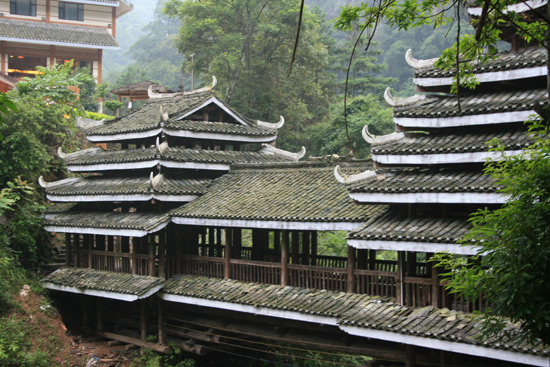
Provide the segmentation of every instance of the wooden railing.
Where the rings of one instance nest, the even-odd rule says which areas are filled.
[[[77,266],[86,268],[89,267],[93,269],[121,273],[127,273],[139,275],[150,275],[149,273],[150,267],[148,255],[110,252],[104,251],[97,251],[79,250],[77,254]],[[91,259],[91,264],[88,263]]]
[[[232,259],[230,262],[231,264],[231,278],[237,280],[247,282],[255,282],[267,284],[280,284],[281,280],[281,263],[264,262]]]
[[[224,259],[215,257],[191,256],[183,256],[182,260],[183,262],[183,273],[190,275],[203,276],[215,278],[224,278]]]
[[[347,286],[347,273],[346,269],[329,268],[299,265],[288,265],[289,277],[289,285],[295,287],[319,289],[323,289],[335,291],[345,291]]]
[[[362,270],[354,270],[355,280],[355,285],[356,293],[375,295],[389,297],[396,297],[396,272]]]
[[[317,255],[316,258],[316,266],[330,268],[346,268],[347,266],[347,258],[345,257],[333,256],[321,255]]]

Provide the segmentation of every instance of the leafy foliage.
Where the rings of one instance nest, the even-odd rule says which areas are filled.
[[[485,323],[485,332],[490,335],[501,332],[506,323],[502,316],[509,316],[512,322],[519,322],[523,325],[527,337],[540,339],[550,344],[550,275],[550,161],[548,157],[550,153],[550,141],[547,139],[550,129],[539,122],[532,123],[531,132],[538,138],[521,156],[507,156],[504,160],[491,162],[486,168],[486,173],[491,175],[502,188],[500,192],[511,199],[500,208],[495,210],[481,209],[472,216],[471,221],[474,228],[464,239],[465,244],[479,246],[478,254],[483,255],[472,259],[449,257],[442,258],[439,265],[452,269],[445,275],[449,281],[449,288],[474,300],[482,294],[486,300],[493,304],[493,308],[488,311],[489,321]],[[497,151],[504,153],[503,147],[497,147]]]

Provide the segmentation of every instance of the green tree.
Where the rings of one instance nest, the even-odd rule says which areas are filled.
[[[480,256],[474,259],[441,256],[441,265],[452,270],[445,275],[449,282],[449,287],[475,301],[481,295],[494,306],[486,312],[489,321],[484,323],[484,331],[489,335],[501,332],[507,321],[502,315],[510,316],[510,322],[519,322],[523,325],[526,335],[531,338],[540,338],[546,345],[550,342],[550,236],[550,143],[547,139],[550,129],[539,122],[531,126],[532,133],[538,138],[521,156],[506,156],[504,160],[491,162],[487,165],[485,172],[493,177],[498,185],[502,186],[501,193],[511,199],[498,210],[481,209],[471,217],[473,228],[463,240],[465,244],[478,246]],[[500,147],[495,149],[504,154],[504,149]]]

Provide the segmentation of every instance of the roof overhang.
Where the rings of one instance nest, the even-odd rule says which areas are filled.
[[[543,6],[547,4],[547,0],[524,0],[517,3],[506,6],[504,13],[511,12],[520,13],[536,9]],[[482,11],[482,7],[468,7],[468,14],[473,16],[477,16],[477,17],[481,16]]]
[[[236,219],[221,219],[205,218],[183,217],[172,216],[171,221],[176,224],[189,225],[224,227],[251,228],[264,229],[293,230],[308,230],[331,231],[351,231],[360,227],[364,222],[347,222],[295,221],[258,220]]]
[[[155,287],[153,287],[143,294],[141,295],[136,295],[120,293],[108,291],[89,289],[83,289],[74,287],[59,285],[47,282],[41,282],[42,286],[47,289],[64,292],[80,294],[104,298],[119,300],[128,302],[132,302],[141,299],[147,298],[152,295],[158,292],[163,286],[162,284]]]
[[[539,66],[537,67],[509,70],[481,73],[476,73],[475,77],[478,82],[483,83],[502,81],[515,80],[537,77],[546,76],[547,72],[546,66]],[[415,85],[422,87],[449,86],[453,84],[453,77],[417,77],[412,79]]]
[[[106,49],[117,50],[121,47],[117,46],[93,45],[87,44],[75,43],[55,41],[50,41],[27,39],[22,38],[2,37],[0,35],[0,41],[12,42],[30,44],[50,45],[57,46],[72,47],[76,48],[97,49]]]
[[[158,136],[162,132],[161,128],[151,130],[138,132],[126,133],[107,135],[87,135],[86,138],[91,142],[99,142],[116,141],[125,140],[140,139]]]
[[[183,162],[163,160],[159,163],[164,167],[168,168],[185,169],[195,169],[206,170],[225,171],[229,171],[230,167],[230,164],[211,163],[193,162]]]
[[[436,349],[444,351],[494,359],[535,366],[546,367],[550,365],[550,358],[546,357],[508,351],[468,344],[418,336],[386,331],[353,326],[339,325],[340,329],[351,335],[411,345]]]
[[[199,197],[199,195],[191,195],[161,194],[129,194],[111,195],[107,194],[103,195],[60,195],[47,194],[48,201],[57,202],[125,202],[138,201],[142,202],[154,199],[161,201],[174,202],[189,202]]]
[[[44,229],[49,232],[66,233],[86,234],[119,236],[128,237],[143,237],[151,233],[155,233],[167,226],[170,220],[166,220],[165,222],[149,230],[143,229],[135,229],[113,228],[99,228],[83,226],[73,226],[51,225],[45,225]]]
[[[394,117],[394,122],[398,125],[403,127],[426,128],[444,128],[449,127],[472,126],[510,123],[526,121],[530,116],[537,113],[533,110],[527,110],[525,111],[518,111],[495,113],[479,114],[463,116],[439,117],[434,118],[430,117]]]
[[[499,152],[467,152],[463,153],[430,154],[379,154],[373,153],[372,156],[373,161],[382,164],[399,164],[408,165],[421,164],[449,164],[472,163],[483,163],[490,159],[497,160],[502,159],[503,154]],[[504,152],[506,156],[515,156],[524,152],[521,150],[512,150]]]
[[[355,239],[348,239],[347,243],[350,246],[357,249],[383,250],[400,251],[408,251],[429,253],[446,252],[459,255],[474,255],[478,254],[478,248],[474,246],[465,246],[457,244],[426,242],[410,241],[375,240]]]
[[[452,193],[436,192],[438,193],[424,192],[394,193],[361,192],[350,193],[350,197],[357,202],[366,203],[427,203],[434,204],[438,203],[443,204],[504,204],[508,199],[508,197],[499,193],[456,192]]]
[[[135,162],[109,163],[100,164],[80,165],[73,165],[67,164],[66,166],[69,171],[74,172],[106,171],[113,170],[124,170],[152,168],[157,166],[161,162],[157,159],[152,160]]]
[[[258,143],[271,142],[276,139],[276,134],[267,136],[255,136],[232,134],[213,133],[205,132],[198,132],[186,130],[177,130],[173,129],[163,128],[164,133],[169,136],[189,138],[202,139],[207,139],[227,141],[247,142],[252,143]]]

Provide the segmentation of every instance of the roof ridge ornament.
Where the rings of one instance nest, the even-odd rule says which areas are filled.
[[[257,125],[264,128],[275,130],[277,130],[284,126],[285,120],[283,116],[281,114],[280,119],[277,123],[275,123],[265,122],[260,120],[256,120]]]
[[[62,151],[62,147],[60,146],[57,151],[58,156],[62,159],[65,159],[70,157],[77,156],[83,154],[87,152],[103,151],[105,150],[101,147],[93,147],[71,153],[65,153]]]
[[[65,159],[67,156],[67,154],[62,151],[62,147],[60,147],[62,146],[58,147],[57,152],[58,156],[62,159]]]
[[[154,174],[152,170],[150,173],[150,174],[148,182],[149,189],[154,189],[154,186],[153,182],[154,178]]]
[[[412,96],[404,98],[397,98],[392,95],[389,86],[384,93],[384,99],[390,106],[395,107],[411,105],[426,100],[431,101],[426,95],[422,95],[416,94]]]
[[[366,142],[372,145],[372,146],[377,145],[385,144],[391,142],[403,139],[406,135],[402,132],[396,132],[389,134],[378,136],[371,134],[368,130],[368,125],[365,125],[362,131],[362,136]]]
[[[178,93],[161,93],[155,92],[153,91],[153,87],[151,84],[148,89],[148,97],[151,99],[171,98],[175,97]]]
[[[160,110],[160,114],[161,122],[165,122],[168,121],[169,117],[169,116],[168,112],[164,112],[164,109],[162,104],[161,103],[159,110]]]
[[[183,95],[187,95],[197,93],[207,92],[213,90],[214,88],[217,84],[217,79],[213,74],[212,77],[212,82],[210,85],[197,89],[186,92],[183,92]]]
[[[53,182],[46,182],[43,177],[43,176],[38,177],[38,182],[41,187],[45,189],[53,188],[57,186],[65,184],[69,182],[75,182],[80,180],[82,178],[75,177],[71,177],[60,180]]]
[[[269,144],[264,143],[262,146],[261,152],[267,153],[270,154],[276,154],[291,158],[292,159],[296,161],[298,161],[305,156],[306,152],[306,147],[302,146],[300,151],[296,153],[294,153],[284,150],[275,147]]]
[[[351,175],[347,175],[342,173],[340,165],[337,165],[334,170],[334,175],[338,182],[345,184],[348,184],[369,178],[375,177],[377,175],[375,171],[368,170],[360,173],[358,174]]]
[[[156,140],[156,146],[158,153],[162,155],[167,149],[169,147],[167,141],[162,142],[164,143],[159,143],[159,137],[157,137]]]
[[[405,59],[408,65],[409,65],[414,68],[420,68],[432,66],[435,64],[438,59],[439,58],[425,59],[417,59],[412,56],[412,49],[408,49],[405,54]]]
[[[163,174],[159,172],[156,176],[152,177],[153,174],[151,171],[151,179],[150,181],[152,186],[151,186],[153,190],[156,189],[156,188],[160,182],[163,178]]]

